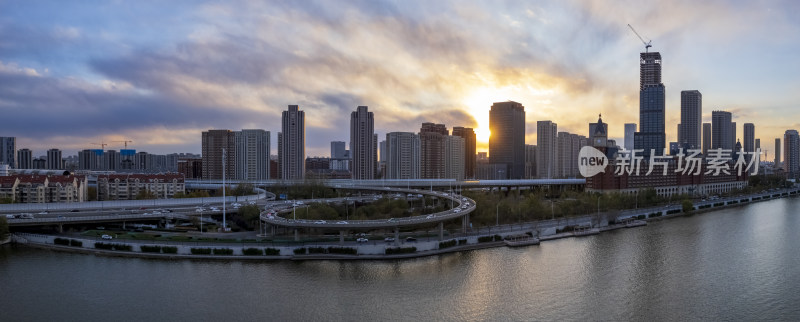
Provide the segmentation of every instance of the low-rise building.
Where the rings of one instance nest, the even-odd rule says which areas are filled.
[[[87,177],[83,176],[63,175],[14,175],[0,177],[0,199],[4,199],[9,200],[14,203],[42,203],[65,202],[83,202],[87,200]]]
[[[167,174],[113,174],[99,175],[97,178],[97,194],[98,200],[135,200],[142,191],[148,191],[154,195],[159,199],[166,199],[171,198],[177,193],[185,193],[185,180],[183,174],[172,173]]]

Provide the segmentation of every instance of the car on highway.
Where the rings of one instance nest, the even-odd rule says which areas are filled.
[[[109,235],[105,234],[100,237],[103,239],[109,240],[113,239],[113,237]]]
[[[161,215],[161,212],[159,211],[154,211],[153,210],[152,215]]]
[[[408,237],[404,240],[407,242],[415,242],[418,240],[414,237]]]
[[[348,222],[346,221],[341,221],[337,222],[337,224],[348,224]]]
[[[319,220],[313,223],[317,224],[324,224],[327,222],[324,220]]]
[[[386,221],[388,222],[397,222],[397,219],[393,218],[391,218]]]
[[[38,213],[40,215],[44,215],[48,214],[48,211],[42,211]]]
[[[426,219],[432,219],[436,216],[432,214],[428,215],[427,214]]]
[[[210,207],[211,211],[220,211],[220,209],[216,207],[211,207],[211,209]]]
[[[461,209],[457,208],[456,208],[452,211],[455,213],[461,212]]]
[[[365,243],[369,241],[367,238],[361,237],[362,238],[358,238],[356,241],[359,243]]]
[[[15,216],[11,214],[7,214],[6,217],[6,218],[10,219],[14,219],[15,217]]]
[[[386,242],[394,242],[395,240],[395,238],[391,237],[387,237],[383,240]]]
[[[198,212],[202,212],[206,210],[203,208],[198,208],[194,211]]]

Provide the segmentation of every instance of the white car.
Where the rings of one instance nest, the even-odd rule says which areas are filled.
[[[314,223],[316,224],[324,224],[327,222],[323,220],[319,220]]]
[[[433,219],[435,216],[432,214],[428,215],[427,214],[426,219]]]
[[[359,243],[364,243],[368,242],[368,239],[363,237],[359,238],[356,241]]]
[[[109,235],[108,235],[105,234],[100,237],[103,239],[109,240],[113,239],[113,237]]]
[[[203,208],[198,208],[197,207],[196,212],[202,212],[206,210]]]
[[[346,221],[341,221],[337,222],[337,224],[348,224],[348,222]]]
[[[385,240],[385,242],[394,242],[395,240],[395,238],[391,237],[386,237]]]
[[[457,208],[453,210],[455,211],[453,212],[457,213],[461,211],[461,209]]]

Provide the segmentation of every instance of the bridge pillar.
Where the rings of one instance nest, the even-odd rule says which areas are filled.
[[[346,232],[345,230],[340,230],[340,241],[339,239],[340,244],[344,244],[344,240]]]
[[[58,227],[59,233],[63,233],[63,224],[59,224]]]
[[[469,226],[469,214],[466,214],[462,219],[462,223],[463,233],[467,233]]]
[[[443,222],[441,222],[438,224],[439,234],[439,241],[442,241],[443,239]]]
[[[122,226],[123,230],[126,230],[126,223],[127,222],[123,221],[123,228]]]
[[[274,237],[276,233],[276,227],[273,225],[269,225],[270,227],[271,232],[271,236],[273,236]]]
[[[395,227],[394,230],[394,236],[395,240],[394,243],[395,245],[399,245],[400,242],[399,237],[400,239],[399,232],[399,227]]]
[[[294,231],[294,241],[299,241],[299,233],[297,228],[295,228]]]

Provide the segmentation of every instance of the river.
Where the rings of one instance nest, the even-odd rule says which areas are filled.
[[[800,198],[774,200],[651,223],[645,227],[618,230],[588,237],[563,239],[519,249],[499,248],[396,261],[285,261],[263,262],[164,260],[104,257],[7,246],[0,248],[0,299],[3,321],[72,320],[76,321],[211,320],[327,321],[334,320],[399,320],[422,321],[479,320],[800,320]]]

